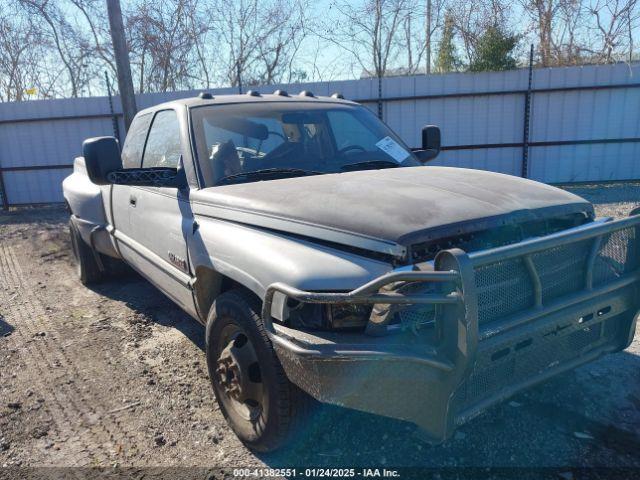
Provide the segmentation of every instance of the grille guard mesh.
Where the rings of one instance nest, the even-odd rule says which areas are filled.
[[[475,282],[478,294],[478,304],[479,322],[481,326],[496,320],[505,318],[527,309],[536,307],[536,283],[542,287],[537,298],[541,307],[564,296],[597,287],[618,279],[637,268],[639,252],[637,250],[638,241],[636,227],[628,227],[607,234],[554,247],[522,256],[498,260],[475,268]],[[531,259],[532,268],[528,268],[525,260],[527,256]]]

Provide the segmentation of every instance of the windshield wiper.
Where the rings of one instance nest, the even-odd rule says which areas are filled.
[[[343,165],[340,167],[342,171],[349,171],[370,168],[395,168],[400,166],[397,162],[386,160],[373,160],[369,161],[365,161],[347,164]]]
[[[294,168],[267,168],[246,172],[242,172],[226,176],[220,179],[217,183],[218,184],[228,183],[236,179],[249,179],[273,176],[283,176],[281,175],[289,176],[291,175],[296,176],[302,176],[323,174],[324,172]]]

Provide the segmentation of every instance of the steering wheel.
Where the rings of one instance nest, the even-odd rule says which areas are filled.
[[[289,142],[286,142],[279,145],[270,152],[266,154],[260,159],[263,165],[267,165],[270,167],[278,167],[283,161],[286,163],[287,156],[293,153],[296,149],[300,148],[298,144]]]
[[[359,150],[365,152],[366,150],[365,148],[359,145],[349,145],[338,150],[337,153],[339,154],[343,154],[351,150]]]

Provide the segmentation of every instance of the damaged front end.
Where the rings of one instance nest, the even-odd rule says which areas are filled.
[[[619,221],[601,220],[503,246],[470,252],[457,248],[440,250],[431,261],[392,271],[350,292],[306,292],[278,282],[267,289],[263,307],[263,320],[286,373],[292,381],[318,400],[413,422],[422,428],[434,443],[448,439],[458,426],[493,404],[530,385],[608,353],[626,348],[634,337],[636,313],[640,307],[640,214]],[[284,324],[274,320],[273,312],[287,304],[298,322]]]

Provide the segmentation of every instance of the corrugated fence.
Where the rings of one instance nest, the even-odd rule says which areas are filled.
[[[419,146],[421,126],[434,123],[442,128],[443,152],[433,164],[484,169],[518,175],[523,174],[523,152],[528,148],[527,177],[549,183],[562,183],[640,179],[640,65],[615,65],[534,69],[530,94],[531,108],[528,147],[525,147],[525,101],[528,89],[528,69],[504,72],[401,77],[384,78],[382,82],[382,110],[384,120],[411,146]],[[73,158],[79,154],[82,141],[87,137],[113,134],[113,125],[107,97],[21,102],[0,104],[0,174],[4,205],[62,202],[61,180],[70,173]],[[357,80],[273,86],[252,88],[267,94],[279,88],[294,92],[309,90],[320,96],[340,92],[347,98],[361,102],[374,111],[378,112],[378,79]],[[140,95],[137,100],[139,109],[172,99],[196,95],[198,91]],[[121,132],[124,132],[117,96],[114,102]],[[236,93],[235,89],[210,89],[213,94]]]

